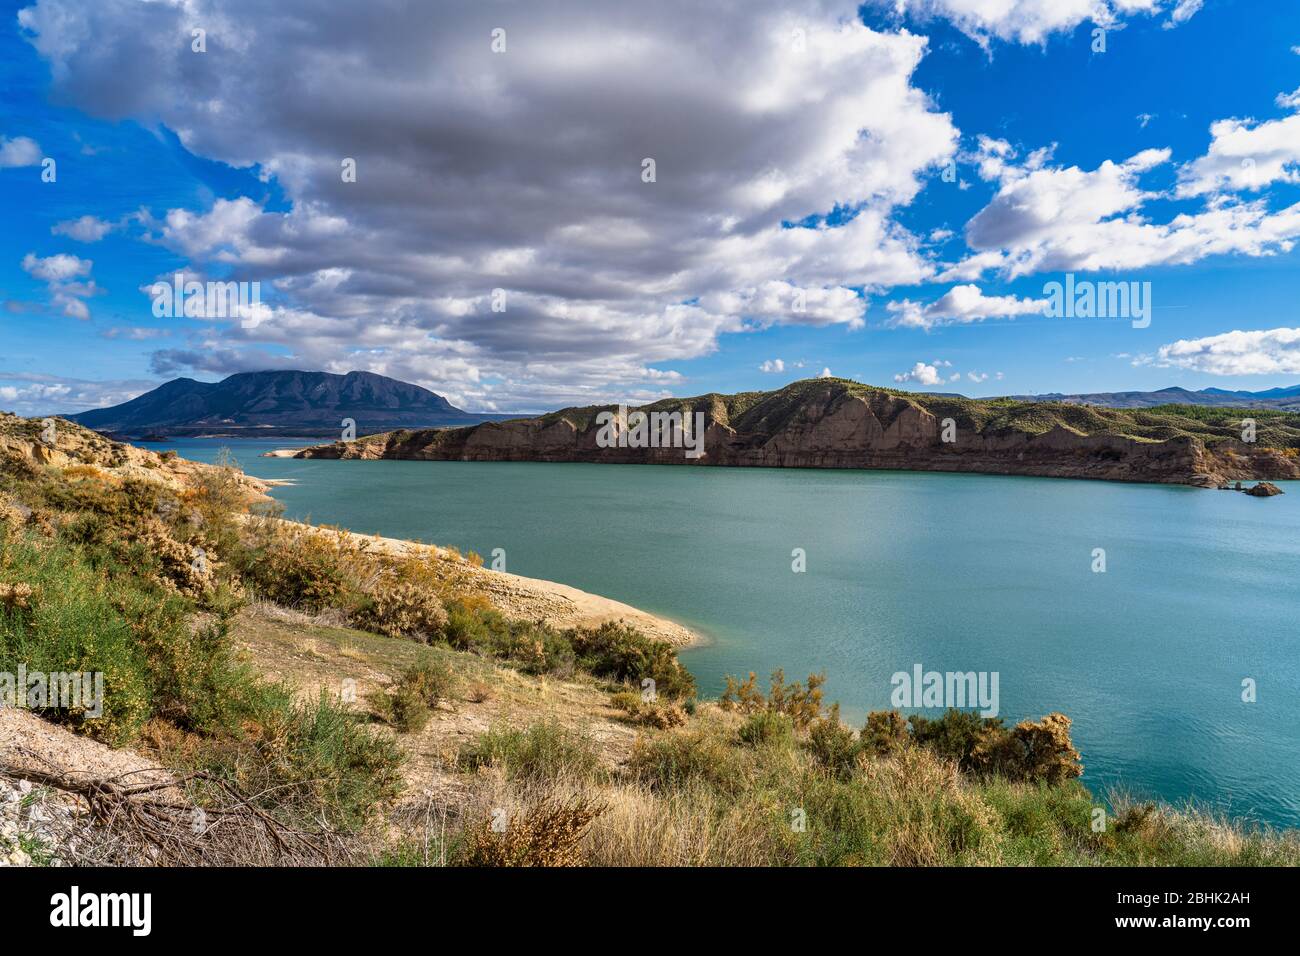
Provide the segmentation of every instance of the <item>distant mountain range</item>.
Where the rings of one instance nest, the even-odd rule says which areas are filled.
[[[72,421],[113,436],[135,438],[214,436],[336,437],[345,418],[355,421],[358,436],[402,429],[416,430],[471,425],[520,417],[465,412],[427,389],[370,372],[333,373],[285,370],[239,373],[213,384],[180,377],[121,405],[66,416]],[[1118,408],[1143,408],[1168,404],[1269,408],[1300,412],[1300,387],[1296,386],[1253,392],[1208,388],[1196,392],[1178,387],[1147,391],[1009,396],[1019,401],[1050,402]]]
[[[213,384],[180,377],[123,404],[67,416],[70,420],[100,432],[132,438],[216,436],[231,437],[339,436],[344,418],[354,420],[358,435],[408,428],[433,428],[475,424],[514,417],[470,413],[454,407],[444,398],[424,388],[368,372],[333,373],[288,370],[239,373]]]
[[[1028,396],[1010,396],[1018,400],[1058,402],[1093,405],[1116,408],[1142,408],[1168,404],[1182,404],[1221,407],[1242,407],[1273,408],[1290,411],[1300,411],[1300,385],[1283,388],[1276,388],[1258,392],[1234,391],[1212,388],[1195,391],[1174,387],[1153,391],[1135,391],[1069,394],[1054,393]]]

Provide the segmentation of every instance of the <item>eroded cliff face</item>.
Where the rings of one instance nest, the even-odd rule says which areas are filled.
[[[1298,459],[1242,442],[1220,441],[1210,448],[1198,437],[1182,435],[1162,440],[1146,440],[1114,434],[1084,434],[1060,425],[1041,432],[983,427],[964,417],[947,428],[943,419],[907,397],[883,391],[855,392],[832,384],[805,391],[792,406],[740,416],[735,426],[719,403],[703,399],[681,403],[683,412],[704,414],[704,456],[691,460],[683,447],[601,447],[601,429],[594,414],[527,419],[455,429],[392,433],[302,450],[297,457],[495,461],[561,461],[829,468],[903,469],[1174,483],[1214,486],[1226,480],[1300,478]]]

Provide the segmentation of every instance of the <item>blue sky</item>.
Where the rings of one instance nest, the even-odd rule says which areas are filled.
[[[295,1],[268,19],[261,4],[43,1],[3,5],[0,34],[0,407],[35,415],[119,402],[180,374],[207,380],[258,368],[369,369],[430,387],[470,410],[536,411],[576,403],[771,388],[825,371],[874,384],[981,395],[1209,386],[1257,390],[1300,382],[1300,317],[1297,312],[1300,216],[1300,5],[1266,0],[1136,0],[1006,5],[932,0],[852,6],[757,4],[747,14],[564,3],[429,14],[429,6],[396,4],[389,24]],[[230,318],[155,318],[148,286],[176,271],[259,283],[270,318],[251,329]],[[1082,279],[1151,282],[1152,320],[1048,317],[1035,302],[1068,271]],[[358,159],[356,184],[337,175],[342,156]],[[508,31],[506,51],[488,49],[494,24]],[[643,156],[657,157],[656,182],[639,176]],[[492,290],[508,293],[505,313],[491,310]],[[55,160],[56,181],[42,182],[44,159]],[[206,50],[193,50],[193,29],[205,30]]]

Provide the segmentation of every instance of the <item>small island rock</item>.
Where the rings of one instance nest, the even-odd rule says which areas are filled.
[[[1270,482],[1265,481],[1257,483],[1254,487],[1245,490],[1245,494],[1258,497],[1266,497],[1284,494],[1282,490]]]

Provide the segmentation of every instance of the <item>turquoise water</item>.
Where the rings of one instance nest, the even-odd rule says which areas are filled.
[[[1280,825],[1300,826],[1300,483],[1282,483],[1289,494],[1271,499],[1169,486],[925,473],[512,463],[304,461],[259,458],[278,442],[228,441],[249,474],[297,482],[273,491],[292,517],[490,553],[503,547],[510,572],[565,582],[677,620],[707,635],[707,643],[681,655],[709,696],[720,691],[723,675],[785,667],[788,679],[824,670],[828,693],[856,723],[868,710],[890,707],[891,675],[922,663],[926,670],[999,672],[1001,715],[1011,721],[1060,709],[1069,715],[1094,793],[1121,781],[1132,792],[1178,802],[1191,798],[1229,813]],[[195,440],[168,445],[190,459],[211,460],[221,443]],[[1257,681],[1258,702],[1241,701],[1243,678]],[[807,572],[791,572],[793,548],[806,550]],[[1094,548],[1105,548],[1107,573],[1092,572]]]

